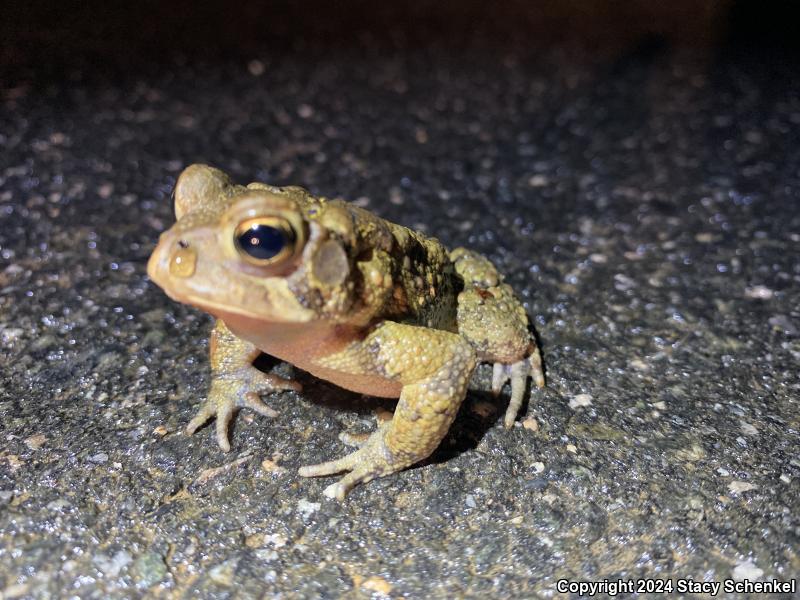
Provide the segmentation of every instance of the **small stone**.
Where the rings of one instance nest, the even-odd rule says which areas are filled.
[[[261,548],[254,551],[254,555],[260,559],[267,562],[275,560],[278,558],[278,553],[274,550]]]
[[[210,468],[203,470],[195,480],[194,485],[203,485],[218,476],[238,467],[249,460],[249,456],[243,456],[231,462],[219,467]]]
[[[101,452],[89,457],[89,461],[98,464],[104,463],[108,461],[109,457],[107,453]]]
[[[775,329],[789,335],[795,335],[798,333],[798,329],[786,315],[776,315],[768,319],[768,323]]]
[[[756,580],[763,576],[764,571],[755,565],[751,560],[739,563],[732,571],[732,575],[735,580],[740,581],[746,579],[751,581]]]
[[[46,436],[40,433],[31,436],[25,439],[24,442],[26,446],[32,450],[37,450],[44,444],[46,440]]]
[[[45,507],[49,510],[60,512],[67,508],[69,508],[71,505],[69,501],[63,498],[59,498],[48,503]]]
[[[592,396],[589,394],[583,393],[575,396],[569,400],[569,408],[575,409],[581,407],[586,407],[591,406],[592,402]]]
[[[375,576],[365,579],[361,585],[362,588],[372,591],[380,595],[387,596],[390,594],[392,588],[391,584],[381,577]]]
[[[700,444],[695,443],[679,449],[675,451],[675,457],[680,460],[690,462],[697,462],[704,459],[706,456],[706,452]]]
[[[19,457],[18,455],[7,454],[5,455],[0,455],[0,461],[5,461],[12,472],[16,471],[23,465],[23,461]]]
[[[528,184],[532,187],[543,187],[548,185],[549,181],[546,176],[541,174],[531,176],[528,180]]]
[[[624,274],[619,273],[614,276],[615,285],[613,286],[619,291],[627,291],[637,286],[636,282],[632,279]]]
[[[590,424],[577,423],[571,420],[567,426],[567,434],[573,438],[620,442],[624,442],[628,437],[627,433],[604,422],[597,422]]]
[[[261,464],[262,471],[269,472],[275,474],[280,474],[286,472],[286,468],[279,466],[276,461],[268,459],[264,459]]]
[[[298,500],[297,509],[303,516],[307,518],[317,511],[321,508],[321,503],[310,502],[304,498]]]
[[[104,183],[97,188],[97,193],[101,198],[106,199],[110,198],[113,193],[114,189],[114,185],[110,183]]]
[[[254,59],[249,62],[247,66],[248,72],[252,75],[256,77],[263,75],[265,71],[265,67],[264,63],[259,60]]]
[[[590,261],[597,264],[606,264],[608,260],[607,256],[603,254],[599,253],[593,253],[589,255]]]
[[[539,461],[540,462],[537,462],[533,463],[532,467],[535,473],[541,473],[545,470],[545,466],[544,463]]]
[[[473,495],[471,494],[467,494],[465,500],[465,504],[470,508],[476,508],[477,504]]]
[[[747,422],[741,421],[740,425],[742,432],[746,435],[758,435],[758,431],[755,426]]]
[[[381,407],[377,407],[373,412],[378,424],[383,424],[389,421],[394,417],[394,413]]]
[[[235,572],[238,560],[232,559],[223,562],[210,569],[208,573],[211,580],[220,585],[228,587],[232,585],[234,581]]]
[[[785,473],[781,474],[780,479],[783,483],[788,484],[790,484],[792,480],[791,476]]]
[[[162,425],[156,427],[153,431],[154,434],[159,436],[162,437],[168,433],[168,431],[166,427]]]
[[[128,552],[120,550],[110,557],[104,554],[96,555],[93,559],[94,564],[101,570],[106,577],[117,577],[123,568],[132,562],[132,558]]]
[[[24,330],[19,328],[3,328],[0,332],[0,339],[4,344],[9,344],[15,341],[20,338],[24,334]]]
[[[575,454],[577,453],[577,448],[575,445],[571,444],[567,444],[566,449],[569,452]]]
[[[10,600],[19,598],[28,597],[31,590],[29,583],[25,583],[21,584],[12,584],[0,591],[1,597],[5,600]]]
[[[756,285],[758,286],[749,287],[745,289],[745,295],[747,298],[756,299],[766,300],[772,298],[774,294],[773,290],[762,285]]]
[[[314,112],[313,108],[307,104],[302,104],[297,108],[297,113],[302,119],[307,119],[313,116]]]
[[[144,589],[151,587],[166,578],[167,574],[167,566],[164,561],[164,557],[155,552],[145,552],[133,561],[132,571],[137,587]]]
[[[279,548],[284,547],[287,543],[287,539],[284,535],[280,534],[270,534],[264,536],[264,544],[272,544],[274,548]]]
[[[752,490],[757,489],[758,486],[749,482],[741,481],[731,481],[728,487],[731,493],[735,494],[739,494],[747,492]]]
[[[396,187],[392,187],[389,191],[389,201],[393,204],[398,206],[404,204],[404,199],[400,189]]]
[[[650,369],[649,365],[640,359],[634,359],[629,362],[631,367],[639,371],[646,371]]]
[[[540,427],[538,421],[532,417],[528,417],[522,421],[522,426],[527,429],[534,432],[538,432]]]

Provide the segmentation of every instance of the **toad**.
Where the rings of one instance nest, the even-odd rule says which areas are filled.
[[[493,363],[492,389],[496,396],[509,381],[512,395],[503,422],[511,428],[523,402],[528,377],[540,388],[544,385],[541,357],[522,305],[488,258],[462,247],[449,252],[438,240],[385,220],[353,204],[314,196],[301,187],[277,187],[261,183],[238,185],[219,169],[197,164],[185,169],[177,180],[173,199],[177,222],[161,236],[147,266],[148,276],[174,300],[208,311],[216,319],[210,340],[211,385],[208,396],[186,429],[190,435],[211,418],[216,416],[216,440],[222,451],[230,451],[229,426],[235,410],[245,407],[270,418],[278,414],[263,402],[259,394],[280,390],[301,390],[297,383],[259,370],[251,363],[264,352],[350,391],[378,397],[399,398],[394,414],[348,456],[299,469],[300,476],[313,477],[347,473],[324,491],[327,496],[342,500],[353,486],[406,468],[428,457],[444,438],[466,394],[472,373],[479,362]]]

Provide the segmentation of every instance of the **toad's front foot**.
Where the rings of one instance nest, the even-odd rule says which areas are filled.
[[[424,456],[417,458],[407,456],[401,457],[391,451],[386,442],[386,434],[389,429],[390,423],[386,423],[373,433],[358,450],[342,458],[327,462],[299,468],[299,475],[306,477],[314,477],[331,475],[349,470],[350,472],[337,482],[327,487],[323,493],[328,497],[342,501],[350,490],[357,484],[367,482],[378,477],[399,471],[415,463]]]
[[[225,453],[231,450],[228,432],[235,410],[239,408],[249,408],[264,416],[271,417],[277,416],[277,412],[262,402],[258,393],[279,390],[289,390],[300,391],[301,387],[299,383],[270,374],[264,373],[249,365],[236,370],[217,375],[213,380],[207,399],[186,428],[186,434],[191,435],[212,417],[216,417],[216,439],[219,446]]]

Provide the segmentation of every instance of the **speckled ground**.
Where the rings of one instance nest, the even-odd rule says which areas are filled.
[[[800,82],[790,62],[750,60],[745,53],[677,52],[657,44],[597,58],[555,50],[533,54],[514,41],[488,52],[480,42],[459,47],[402,45],[396,48],[356,46],[327,51],[311,46],[207,62],[178,59],[128,72],[69,69],[45,81],[25,71],[2,91],[0,115],[0,598],[261,597],[553,597],[558,579],[669,577],[714,580],[739,577],[786,580],[800,572],[800,145]],[[171,301],[145,277],[145,262],[160,232],[172,222],[169,197],[177,172],[196,160],[215,164],[242,179],[301,184],[316,192],[347,197],[388,218],[488,254],[521,294],[541,336],[549,381],[511,432],[500,425],[505,400],[471,392],[447,440],[428,463],[356,489],[342,505],[321,495],[332,479],[302,480],[297,467],[344,454],[339,432],[370,430],[383,402],[362,399],[297,371],[306,390],[267,398],[281,416],[271,421],[244,411],[235,422],[232,454],[220,453],[208,427],[189,439],[181,433],[208,385],[206,316]],[[486,390],[490,373],[483,367],[474,384]],[[266,361],[265,368],[291,373],[291,367]]]

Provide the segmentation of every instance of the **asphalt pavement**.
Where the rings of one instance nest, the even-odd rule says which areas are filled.
[[[558,580],[789,580],[800,572],[800,81],[792,57],[716,46],[687,48],[652,38],[602,53],[554,46],[533,51],[524,38],[415,41],[402,35],[329,45],[319,33],[313,41],[249,47],[233,55],[170,55],[98,63],[96,47],[73,61],[62,55],[50,70],[6,52],[0,118],[0,598],[259,597],[556,598]],[[541,339],[548,380],[509,432],[501,426],[508,391],[496,401],[488,393],[491,367],[482,367],[451,431],[430,461],[357,488],[340,504],[321,495],[332,478],[302,479],[297,467],[348,453],[338,434],[370,431],[391,402],[360,397],[270,359],[261,366],[301,380],[305,389],[264,398],[280,415],[271,420],[243,411],[234,422],[232,453],[221,453],[208,426],[189,438],[182,432],[209,386],[207,346],[210,317],[169,300],[146,276],[145,264],[160,232],[173,222],[169,197],[178,172],[193,161],[216,165],[240,180],[301,185],[316,193],[353,200],[381,216],[489,255],[521,296]]]

